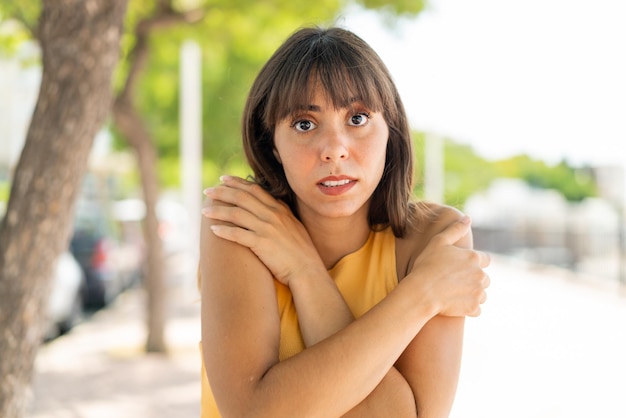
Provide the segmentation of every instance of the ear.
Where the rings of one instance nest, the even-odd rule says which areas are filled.
[[[275,149],[277,148],[273,148],[273,154],[279,163],[280,164],[282,165],[282,161],[277,150]]]

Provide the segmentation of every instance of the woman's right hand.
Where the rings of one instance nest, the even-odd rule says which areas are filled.
[[[490,263],[490,256],[483,252],[471,249],[471,239],[470,220],[466,216],[457,221],[453,222],[442,231],[432,237],[425,248],[416,259],[409,273],[405,279],[409,279],[419,287],[419,292],[427,298],[426,303],[433,308],[435,314],[447,316],[479,316],[481,311],[481,306],[486,300],[486,290],[490,283],[490,278],[484,270]]]
[[[257,184],[235,176],[223,176],[221,185],[205,190],[205,194],[214,201],[221,201],[220,205],[210,205],[203,210],[203,216],[223,223],[211,225],[213,233],[222,238],[250,248],[272,273],[275,279],[288,286],[293,279],[307,272],[326,274],[325,267],[304,226],[293,214],[285,203],[274,198]]]

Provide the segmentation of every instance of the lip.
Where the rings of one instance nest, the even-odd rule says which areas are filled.
[[[337,196],[342,194],[346,192],[356,185],[357,180],[351,177],[341,175],[343,176],[329,176],[322,179],[318,181],[317,185],[320,191],[325,194],[331,196]]]

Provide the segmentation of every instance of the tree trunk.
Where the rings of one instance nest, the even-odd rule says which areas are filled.
[[[167,352],[164,335],[166,308],[166,296],[162,242],[157,230],[159,226],[156,209],[159,194],[158,177],[156,172],[157,162],[157,153],[150,136],[140,116],[131,104],[122,98],[116,98],[113,108],[115,125],[133,148],[136,154],[139,167],[146,212],[143,228],[147,252],[147,271],[145,275],[144,287],[147,295],[147,310],[146,314],[148,333],[146,348],[147,352]]]
[[[130,65],[124,86],[115,99],[113,107],[114,123],[120,132],[135,151],[139,167],[146,213],[143,229],[147,252],[147,270],[144,283],[147,296],[147,317],[148,337],[146,343],[146,352],[167,352],[164,336],[166,322],[166,304],[167,298],[164,273],[163,248],[158,231],[159,224],[156,211],[159,194],[158,176],[156,170],[158,157],[157,152],[149,132],[134,104],[134,93],[149,56],[149,37],[154,31],[176,24],[197,21],[205,14],[202,9],[180,14],[172,9],[171,0],[165,0],[158,4],[153,15],[137,23],[135,30],[135,44],[128,60]]]
[[[0,415],[6,418],[23,417],[26,413],[27,399],[36,353],[42,339],[42,313],[46,311],[48,290],[53,263],[61,252],[67,248],[74,206],[95,134],[102,127],[111,106],[111,78],[119,56],[119,44],[127,0],[50,0],[44,2],[38,33],[43,59],[43,76],[38,99],[21,157],[15,172],[6,214],[0,226]]]

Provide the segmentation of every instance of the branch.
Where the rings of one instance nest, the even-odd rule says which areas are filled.
[[[129,58],[130,64],[130,68],[123,88],[116,98],[116,101],[132,102],[132,96],[137,80],[147,61],[149,50],[148,40],[150,35],[155,31],[164,29],[179,24],[193,24],[202,20],[207,12],[206,8],[201,8],[192,10],[185,12],[176,12],[172,8],[169,0],[160,0],[158,7],[158,12],[154,15],[139,22],[135,29],[136,42]]]
[[[180,23],[191,24],[196,23],[203,19],[206,14],[206,9],[204,8],[196,9],[185,12],[177,12],[165,5],[166,8],[161,10],[159,13],[149,18],[142,21],[137,25],[136,34],[148,34],[155,30],[163,29]]]
[[[165,11],[173,11],[174,9],[173,5],[172,4],[172,0],[157,0],[156,3],[156,9],[162,12]]]

